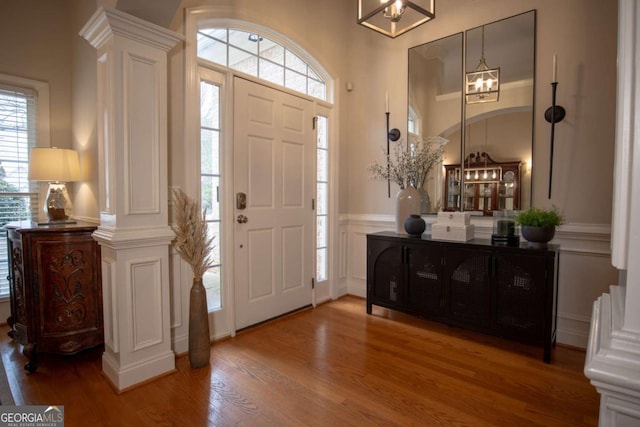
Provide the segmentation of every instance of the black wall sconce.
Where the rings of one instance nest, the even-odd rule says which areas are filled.
[[[566,117],[566,111],[563,107],[556,104],[556,95],[558,82],[557,81],[557,56],[554,54],[553,61],[553,80],[551,84],[552,90],[552,105],[545,112],[544,117],[547,122],[551,123],[550,148],[549,184],[548,191],[548,198],[551,199],[552,187],[553,165],[555,130],[555,124],[560,122]]]
[[[387,144],[387,159],[389,159],[390,153],[390,141],[394,142],[399,140],[401,134],[400,130],[396,128],[390,129],[389,119],[390,115],[389,111],[385,111],[386,118],[386,122]],[[388,196],[390,199],[391,195],[390,184],[392,182],[388,179]],[[387,166],[389,169],[389,162]],[[387,108],[388,110],[388,105]]]

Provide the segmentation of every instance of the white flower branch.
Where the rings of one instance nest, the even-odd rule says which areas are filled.
[[[443,147],[446,142],[443,138],[437,137],[430,137],[425,141],[420,141],[410,146],[408,151],[403,149],[404,144],[402,140],[395,142],[393,147],[392,154],[387,155],[382,149],[385,157],[386,163],[382,164],[376,161],[368,167],[371,179],[382,180],[389,180],[396,183],[402,189],[412,186],[417,189],[422,187],[430,171],[441,162],[443,151]]]

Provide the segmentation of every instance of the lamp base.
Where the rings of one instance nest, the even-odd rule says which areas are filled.
[[[58,223],[69,220],[69,216],[71,213],[71,203],[65,183],[51,182],[49,185],[45,206],[45,211],[49,220],[49,223]]]
[[[47,212],[50,222],[61,221],[67,220],[68,216],[65,211],[64,207],[60,208],[52,207],[53,206],[48,206],[48,208]]]

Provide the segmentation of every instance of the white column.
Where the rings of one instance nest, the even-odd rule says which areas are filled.
[[[599,426],[640,426],[640,309],[640,230],[640,69],[637,65],[640,59],[640,5],[637,0],[619,0],[617,121],[612,232],[612,264],[624,273],[620,285],[610,287],[610,294],[603,294],[594,304],[584,372],[601,395]]]
[[[167,52],[183,37],[163,28],[114,9],[99,8],[79,33],[97,49],[99,176],[100,225],[93,236],[101,244],[105,340],[105,352],[102,360],[104,373],[119,391],[175,369],[175,356],[171,348],[170,319],[169,247],[173,234],[168,222],[167,143]]]

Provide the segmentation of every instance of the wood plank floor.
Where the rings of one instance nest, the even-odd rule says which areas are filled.
[[[540,349],[437,324],[375,307],[373,315],[366,315],[364,299],[345,297],[339,300],[265,324],[213,345],[209,367],[192,371],[186,357],[177,357],[175,373],[118,395],[101,375],[101,351],[94,349],[72,357],[42,355],[38,372],[26,375],[20,346],[6,337],[7,327],[1,329],[0,350],[16,404],[64,405],[67,426],[395,426],[597,426],[599,396],[583,374],[584,352],[559,346],[554,350],[552,364],[543,364]]]

